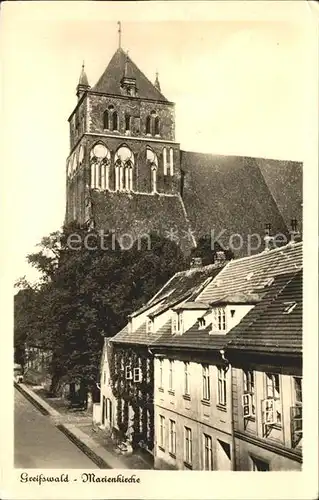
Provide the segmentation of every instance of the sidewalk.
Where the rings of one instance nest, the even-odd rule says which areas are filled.
[[[49,416],[58,429],[62,432],[80,449],[101,469],[150,469],[153,467],[144,458],[137,453],[130,456],[121,455],[116,452],[105,432],[93,426],[92,419],[92,415],[84,411],[78,412],[72,412],[68,411],[66,402],[59,398],[51,398],[45,397],[45,391],[39,387],[32,389],[24,384],[15,384],[15,388],[21,392],[25,397],[45,415]]]

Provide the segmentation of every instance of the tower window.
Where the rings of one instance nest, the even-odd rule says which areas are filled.
[[[147,116],[146,121],[146,134],[151,134],[151,117],[149,116]]]
[[[127,114],[125,117],[125,129],[126,131],[130,131],[131,127],[131,116]]]
[[[174,174],[174,159],[173,148],[170,148],[170,175],[173,176]]]
[[[157,117],[159,116],[155,117],[154,124],[154,129],[155,135],[159,135],[160,131],[159,133],[159,117]]]
[[[112,121],[113,119],[113,130],[118,130],[118,116],[116,110],[113,114]]]
[[[165,177],[167,174],[167,150],[165,146],[163,149],[163,173]]]
[[[103,115],[103,128],[105,129],[109,129],[109,114],[108,110],[106,110]]]
[[[134,160],[134,156],[131,150],[126,146],[121,146],[115,155],[115,189],[122,191],[133,191],[133,176]]]

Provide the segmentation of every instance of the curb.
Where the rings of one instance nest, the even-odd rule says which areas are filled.
[[[29,402],[39,410],[42,414],[46,416],[50,415],[49,411],[45,408],[27,392],[18,384],[15,382],[14,381],[14,386]]]
[[[110,465],[87,445],[82,441],[71,431],[62,423],[54,425],[60,431],[74,444],[96,465],[101,469],[113,469]],[[14,382],[14,386],[31,404],[45,416],[53,416],[48,409],[42,406],[41,403],[34,398],[20,385]]]
[[[90,448],[84,443],[74,434],[62,424],[58,424],[56,427],[63,433],[68,437],[68,439],[72,442],[86,455],[90,458],[92,462],[96,464],[100,469],[113,469],[105,461]]]

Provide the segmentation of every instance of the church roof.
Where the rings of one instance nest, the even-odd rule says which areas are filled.
[[[91,193],[93,218],[97,227],[106,231],[111,230],[115,231],[115,236],[120,236],[126,234],[130,234],[134,240],[146,233],[156,232],[161,235],[178,243],[184,252],[189,253],[194,246],[193,242],[189,236],[189,225],[184,212],[181,198],[177,196],[156,195],[136,193],[127,194],[108,192],[107,197],[104,193],[93,191]]]
[[[273,235],[281,233],[288,237],[288,218],[294,216],[300,220],[302,190],[298,187],[301,182],[301,165],[291,162],[271,161],[246,157],[224,156],[181,151],[181,168],[185,174],[184,178],[183,199],[187,214],[192,226],[196,241],[202,236],[212,234],[217,238],[221,232],[219,241],[226,246],[231,242],[238,249],[234,251],[236,257],[247,255],[249,234],[257,233],[260,237],[263,246],[264,227],[266,223],[270,223]],[[257,237],[251,239],[253,245],[257,245]],[[238,234],[243,238],[242,246],[238,236],[231,236]],[[253,253],[262,251],[260,247],[255,250],[251,249]]]
[[[149,99],[168,102],[168,101],[160,91],[160,90],[155,87],[135,64],[122,48],[119,48],[114,54],[107,67],[102,75],[96,84],[92,89],[94,91],[121,96],[122,94],[120,86],[121,79],[123,78],[125,71],[128,78],[135,78],[138,92],[138,97],[142,99]]]

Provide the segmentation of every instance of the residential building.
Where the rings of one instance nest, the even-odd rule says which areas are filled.
[[[155,356],[154,369],[155,467],[200,470],[210,467],[214,470],[258,470],[272,459],[271,470],[290,469],[298,468],[301,461],[300,421],[302,417],[301,358],[301,293],[296,283],[301,280],[302,256],[302,243],[294,243],[250,257],[230,261],[213,280],[206,284],[193,301],[186,301],[177,308],[171,308],[171,326],[156,339],[150,347]],[[254,319],[260,315],[267,328],[265,336],[259,338],[260,329]],[[283,407],[275,414],[275,404]],[[295,334],[293,344],[289,343],[291,334]],[[172,453],[172,438],[177,453]],[[282,324],[279,320],[282,311],[283,317]],[[292,451],[290,443],[295,443]]]
[[[232,331],[226,349],[226,356],[232,366],[232,387],[236,470],[272,471],[277,470],[300,470],[302,461],[303,424],[302,331],[302,270],[277,276],[269,287],[265,289],[263,299]]]
[[[221,270],[224,264],[214,264],[203,267],[195,267],[175,274],[159,292],[144,306],[130,316],[127,324],[116,336],[105,340],[101,363],[101,378],[100,382],[101,398],[101,403],[94,416],[95,421],[100,423],[102,428],[118,432],[132,444],[133,448],[140,447],[146,448],[152,454],[154,450],[154,371],[153,354],[150,347],[155,339],[171,328],[171,308],[177,308],[182,302],[197,296],[202,290],[204,285],[211,281]],[[174,438],[176,430],[173,420],[170,424],[171,434],[171,449],[174,449]],[[173,388],[175,382],[172,368],[170,372],[170,383]]]

